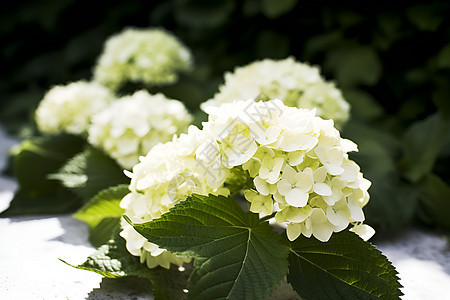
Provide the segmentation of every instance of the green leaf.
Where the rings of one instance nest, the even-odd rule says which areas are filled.
[[[400,164],[404,172],[404,176],[413,182],[416,182],[432,170],[437,157],[445,142],[446,135],[450,128],[450,121],[442,119],[439,114],[436,113],[423,120],[417,122],[412,125],[404,135],[403,140],[403,146],[404,156]]]
[[[325,52],[326,50],[334,48],[337,43],[342,39],[342,32],[338,30],[326,32],[314,36],[307,40],[305,44],[305,58],[309,61],[319,53],[321,52]]]
[[[89,241],[94,247],[98,247],[102,245],[108,241],[115,230],[120,227],[120,217],[106,217],[101,220],[97,226],[90,228],[89,233]]]
[[[399,153],[401,149],[401,145],[399,140],[394,136],[388,132],[382,130],[370,125],[370,124],[358,121],[351,121],[345,124],[343,133],[343,137],[348,138],[356,142],[360,151],[358,152],[364,155],[366,151],[370,149],[374,144],[379,145],[376,147],[380,148],[385,149],[384,151],[390,156],[394,157]],[[364,152],[360,150],[364,148]]]
[[[40,100],[42,99],[43,91],[34,86],[26,89],[22,89],[13,94],[8,95],[8,97],[3,99],[8,100],[8,105],[0,105],[0,118],[2,127],[10,134],[13,136],[19,137],[23,139],[27,138],[35,134],[36,129],[34,124],[29,117],[30,108],[35,107]],[[1,104],[5,104],[2,100]]]
[[[129,179],[124,175],[123,171],[112,158],[108,157],[102,152],[96,149],[90,148],[75,156],[71,159],[56,173],[51,175],[50,178],[59,180],[66,187],[78,194],[86,200],[90,199],[100,191],[108,187],[128,183]]]
[[[325,62],[326,67],[334,71],[337,80],[341,86],[347,87],[359,84],[363,84],[371,86],[376,84],[378,82],[382,72],[382,64],[376,51],[372,47],[350,44],[346,44],[341,47],[329,52]]]
[[[409,223],[415,215],[415,211],[417,207],[417,195],[411,186],[401,181],[400,177],[397,170],[395,158],[399,155],[401,148],[399,141],[386,132],[368,126],[361,122],[349,122],[344,130],[343,135],[358,144],[359,152],[350,153],[350,158],[356,161],[360,166],[365,178],[369,179],[372,183],[369,192],[371,199],[364,209],[366,217],[368,223],[379,228],[391,228],[404,226]]]
[[[323,243],[313,238],[300,237],[291,243],[288,280],[303,300],[340,299],[350,300],[355,299],[400,299],[401,293],[396,270],[384,255],[369,243],[364,241],[352,232],[345,231],[333,234],[328,242]]]
[[[432,97],[432,99],[442,117],[447,120],[450,119],[450,88],[447,83],[447,77],[445,77],[445,79],[441,84],[437,85],[433,92]]]
[[[383,107],[368,93],[362,90],[358,89],[344,89],[343,92],[345,99],[350,103],[351,107],[351,112],[352,118],[356,119],[365,120],[371,120],[382,116],[384,112]]]
[[[450,44],[447,44],[441,49],[436,58],[437,62],[436,63],[438,68],[450,68]]]
[[[262,3],[261,1],[257,0],[244,0],[242,6],[242,10],[243,14],[246,18],[253,17],[259,13],[261,9]]]
[[[155,299],[165,299],[169,300],[178,299],[185,299],[186,295],[183,291],[186,287],[189,274],[189,269],[188,265],[185,272],[180,272],[174,265],[168,270],[161,267],[150,269],[144,264],[141,264],[139,257],[133,256],[126,250],[125,241],[116,233],[113,238],[96,250],[83,264],[76,266],[72,266],[79,269],[91,271],[110,278],[117,278],[129,276],[136,276],[149,279],[152,282],[153,292]]]
[[[418,196],[413,187],[402,182],[395,173],[386,174],[384,177],[371,177],[370,175],[364,176],[373,182],[370,190],[369,188],[370,199],[369,203],[364,207],[364,211],[367,223],[368,223],[374,226],[378,229],[386,229],[399,228],[410,224],[414,219],[418,205]]]
[[[56,181],[48,179],[48,174],[54,172],[59,168],[72,156],[81,150],[85,143],[81,138],[70,135],[63,134],[61,135],[56,135],[32,138],[24,141],[21,145],[16,148],[13,153],[13,172],[19,184],[19,188],[11,202],[9,208],[0,215],[3,217],[27,214],[48,214],[67,213],[72,211],[79,207],[81,203],[80,199],[70,192],[66,190]]]
[[[234,9],[235,5],[235,1],[219,0],[195,0],[197,1],[189,0],[176,0],[174,3],[174,15],[175,19],[179,24],[196,29],[205,29],[216,28],[224,24],[229,19],[230,15]]]
[[[434,174],[428,174],[418,185],[418,190],[421,196],[421,212],[433,223],[445,229],[450,231],[450,219],[448,215],[450,210],[450,186],[438,176]]]
[[[298,1],[299,0],[263,0],[262,5],[262,11],[266,17],[271,18],[276,18],[288,12],[294,8]]]
[[[269,30],[262,30],[258,35],[256,42],[256,56],[263,59],[269,57],[275,59],[281,59],[286,57],[289,55],[290,41],[287,37],[277,32]],[[277,47],[271,47],[271,45],[275,45],[276,43]]]
[[[31,197],[44,196],[51,195],[61,185],[56,181],[47,179],[47,175],[56,171],[71,157],[82,150],[85,142],[80,138],[75,136],[62,134],[64,135],[56,135],[33,138],[25,140],[20,146],[15,154],[14,161],[14,173],[22,192]]]
[[[36,196],[31,196],[19,189],[15,194],[7,210],[0,213],[0,217],[7,217],[25,215],[50,214],[59,214],[72,212],[81,205],[81,200],[72,193],[60,187],[50,195]]]
[[[127,185],[120,185],[118,186],[112,187],[105,189],[101,191],[87,203],[74,214],[74,217],[79,220],[86,222],[91,227],[96,227],[100,223],[103,218],[108,217],[120,217],[124,210],[119,206],[120,202],[125,195],[129,192]]]
[[[263,299],[283,278],[287,272],[287,263],[288,247],[282,244],[280,238],[270,227],[266,222],[259,221],[257,215],[243,211],[234,199],[221,196],[202,196],[194,194],[178,204],[160,218],[143,224],[132,224],[134,228],[151,242],[155,243],[173,253],[195,258],[195,269],[190,278],[189,295],[194,299]]]
[[[90,235],[89,239],[92,244],[97,247],[107,242],[118,225],[119,227],[120,218],[124,211],[119,205],[121,200],[129,191],[127,185],[119,185],[119,186],[108,188],[101,191],[87,203],[74,214],[74,217],[79,220],[86,222],[89,226],[90,230]]]
[[[410,7],[406,10],[406,14],[410,22],[414,25],[420,30],[425,31],[433,31],[437,30],[440,25],[444,20],[444,15],[440,11],[439,5],[434,5],[421,4]]]

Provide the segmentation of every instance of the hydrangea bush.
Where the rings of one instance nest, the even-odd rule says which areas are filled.
[[[178,73],[190,70],[192,66],[192,59],[190,51],[174,36],[166,30],[154,28],[150,29],[126,28],[121,32],[109,38],[106,42],[103,52],[99,58],[94,70],[94,79],[113,90],[117,90],[123,84],[127,82],[140,83],[151,85],[157,85],[175,83],[178,79]]]
[[[282,60],[266,59],[254,62],[245,66],[235,68],[234,72],[227,72],[224,76],[224,84],[219,87],[219,91],[212,98],[201,105],[203,111],[208,107],[213,105],[217,106],[223,103],[231,102],[235,100],[245,100],[251,98],[261,100],[273,99],[277,98],[282,100],[288,106],[302,108],[316,109],[317,115],[325,119],[333,119],[338,128],[349,119],[350,106],[343,97],[341,91],[337,88],[333,82],[326,81],[321,75],[318,67],[298,62],[292,56]]]
[[[102,149],[119,163],[123,168],[130,169],[138,162],[139,156],[144,155],[155,145],[160,142],[166,142],[170,140],[174,134],[178,134],[186,130],[192,119],[191,115],[179,100],[169,99],[162,94],[156,94],[152,95],[144,90],[136,91],[133,95],[123,97],[117,100],[104,110],[93,116],[92,123],[88,131],[88,141],[93,145]]]
[[[321,77],[318,68],[296,62],[293,58],[278,61],[264,60],[226,74],[224,84],[214,98],[201,106],[209,116],[202,129],[188,125],[193,119],[181,102],[142,90],[118,99],[113,96],[133,86],[120,89],[126,82],[147,86],[174,83],[179,73],[191,67],[191,54],[174,36],[160,29],[127,29],[108,40],[95,69],[94,82],[83,81],[53,88],[49,91],[36,111],[36,122],[42,135],[26,140],[15,153],[14,168],[20,187],[5,215],[26,211],[37,213],[28,203],[38,203],[44,213],[66,212],[74,207],[81,207],[74,216],[88,223],[90,231],[89,241],[99,249],[77,268],[96,272],[107,277],[139,276],[151,280],[155,299],[263,299],[275,290],[274,298],[293,290],[303,298],[326,299],[335,294],[347,299],[398,297],[401,293],[395,270],[386,258],[366,241],[375,231],[364,223],[363,207],[368,203],[370,182],[364,178],[357,164],[348,158],[348,152],[358,150],[354,143],[341,137],[334,125],[340,126],[347,120],[349,107],[336,87]],[[269,225],[281,227],[282,234]]]
[[[249,99],[206,108],[209,118],[201,130],[191,125],[188,132],[168,143],[155,146],[127,175],[131,178],[130,193],[121,201],[121,206],[133,223],[142,223],[157,219],[177,203],[184,200],[192,193],[223,195],[242,193],[250,204],[250,211],[264,215],[274,214],[276,222],[287,227],[287,237],[292,241],[303,235],[307,237],[313,236],[323,242],[328,241],[333,233],[342,231],[350,225],[367,240],[374,232],[368,225],[361,225],[364,220],[363,207],[368,203],[370,182],[364,178],[357,164],[348,158],[348,151],[357,151],[357,146],[352,142],[342,138],[331,120],[324,120],[316,115],[314,110],[302,109],[285,106],[281,100],[259,102]],[[122,237],[126,239],[128,252],[141,257],[150,268],[159,265],[168,267],[170,263],[179,263],[184,260],[168,253],[148,241],[127,224],[123,223]]]
[[[86,135],[93,115],[98,112],[106,108],[114,99],[112,92],[98,83],[83,81],[74,82],[67,85],[60,85],[52,87],[45,95],[35,112],[35,120],[38,128],[41,132],[46,133],[55,134],[64,132],[79,135]]]

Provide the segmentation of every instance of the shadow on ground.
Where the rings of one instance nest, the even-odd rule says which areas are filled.
[[[141,278],[137,277],[125,277],[123,278],[118,278],[114,279],[110,278],[104,278],[100,284],[100,288],[93,289],[88,295],[87,300],[103,300],[107,299],[112,300],[126,299],[133,300],[150,300],[154,299],[152,295],[152,291],[150,282],[146,279]]]

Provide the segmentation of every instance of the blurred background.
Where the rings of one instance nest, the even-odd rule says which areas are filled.
[[[425,225],[450,230],[450,167],[450,83],[450,1],[410,1],[406,5],[392,0],[389,4],[373,3],[354,5],[324,1],[276,0],[229,0],[112,1],[105,6],[93,6],[90,0],[37,0],[24,2],[15,1],[0,12],[1,63],[0,100],[0,122],[10,135],[25,138],[36,133],[32,118],[33,111],[47,90],[53,85],[91,78],[93,68],[106,39],[126,27],[162,27],[171,31],[192,50],[195,61],[194,71],[182,77],[178,84],[160,88],[167,96],[181,100],[195,114],[199,109],[199,104],[212,96],[222,81],[224,72],[263,58],[279,59],[294,56],[297,60],[319,66],[327,80],[334,80],[352,107],[351,120],[342,131],[342,136],[353,139],[359,146],[360,152],[351,155],[361,167],[363,174],[374,183],[369,191],[372,198],[365,210],[368,223],[378,229],[399,227],[418,222]]]

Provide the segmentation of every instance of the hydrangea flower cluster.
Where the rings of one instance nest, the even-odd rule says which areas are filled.
[[[79,135],[86,135],[92,116],[97,112],[102,110],[110,104],[115,98],[108,89],[95,82],[79,81],[63,86],[61,85],[55,86],[46,93],[35,112],[35,120],[39,130],[44,133],[54,134],[64,132]]]
[[[190,51],[174,36],[170,32],[160,29],[146,29],[128,28],[119,33],[114,35],[107,40],[103,52],[99,58],[96,66],[94,70],[94,79],[111,89],[116,90],[125,82],[141,83],[156,85],[173,83],[178,80],[178,72],[188,71],[191,67],[192,63],[192,57]]]
[[[124,168],[129,169],[138,162],[139,156],[144,155],[157,143],[170,141],[173,135],[185,131],[192,120],[191,116],[185,107],[180,101],[166,98],[162,93],[151,95],[146,90],[136,91],[133,95],[123,97],[117,100],[107,108],[101,112],[93,116],[91,125],[88,131],[88,141],[93,145],[97,146],[102,149],[118,162]]]
[[[217,106],[223,103],[231,102],[235,100],[244,100],[252,98],[256,100],[281,99],[288,106],[311,109],[316,108],[317,115],[325,119],[332,119],[338,128],[349,119],[350,106],[344,99],[340,90],[336,88],[335,83],[326,81],[321,77],[319,69],[304,63],[298,63],[293,57],[289,57],[283,60],[274,60],[268,59],[257,61],[245,66],[235,68],[234,72],[225,73],[224,80],[224,84],[220,86],[219,92],[215,94],[213,98],[203,103],[201,107],[204,111],[208,106]]]
[[[317,117],[314,110],[302,109],[285,106],[281,100],[258,102],[251,99],[224,104],[219,107],[212,106],[205,109],[209,115],[208,122],[203,123],[203,130],[191,125],[187,133],[165,144],[156,145],[127,175],[131,178],[130,192],[120,203],[126,214],[135,223],[147,222],[159,217],[177,203],[184,200],[192,193],[224,195],[240,191],[250,204],[250,211],[264,215],[275,213],[275,221],[286,226],[288,239],[294,240],[300,236],[314,237],[323,242],[328,241],[332,234],[343,230],[352,224],[355,232],[368,238],[373,231],[368,225],[361,225],[365,218],[362,209],[368,202],[370,182],[364,178],[357,164],[348,158],[348,151],[357,151],[357,147],[353,142],[341,138],[339,132],[333,125],[333,121]],[[151,243],[124,222],[121,236],[126,238],[128,252],[138,256],[150,267],[161,265],[166,267],[172,263],[178,263],[182,260]],[[245,180],[234,178],[244,174]],[[236,182],[242,182],[241,186],[232,186]]]

